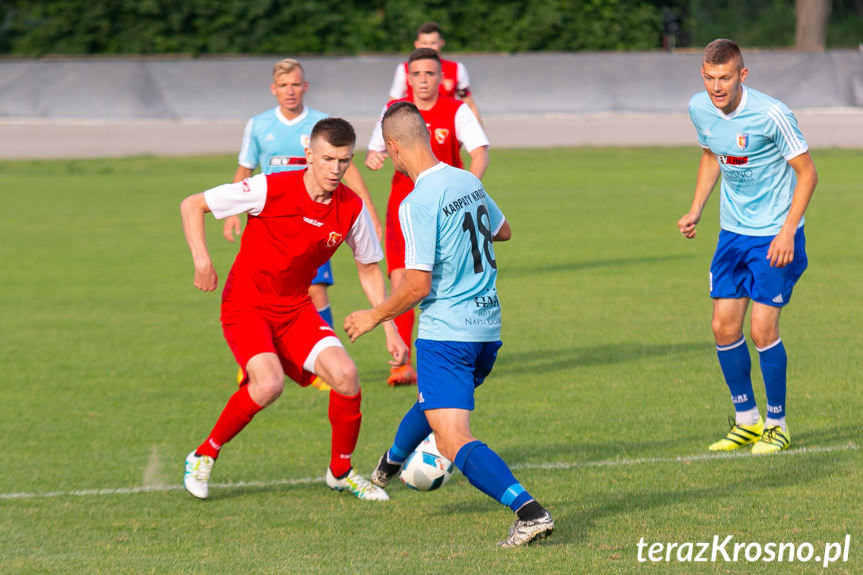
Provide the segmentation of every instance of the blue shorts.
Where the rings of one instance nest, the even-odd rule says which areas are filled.
[[[455,408],[470,410],[474,410],[474,391],[491,371],[502,343],[501,341],[489,342],[464,342],[417,339],[415,343],[416,350],[419,405],[421,409]]]
[[[328,261],[317,269],[317,274],[313,280],[312,279],[311,285],[321,284],[326,285],[333,285],[333,276],[330,262]]]
[[[767,255],[768,248],[775,236],[748,236],[722,230],[710,269],[710,297],[715,298],[739,299],[747,297],[756,302],[775,307],[782,307],[790,301],[793,288],[807,267],[808,261],[805,249],[805,238],[803,226],[796,231],[794,258],[791,263],[781,268],[771,267]]]

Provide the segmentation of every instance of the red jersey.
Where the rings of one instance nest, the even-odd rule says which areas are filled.
[[[352,190],[340,184],[327,204],[312,201],[303,180],[304,170],[256,176],[235,184],[227,184],[204,192],[208,205],[217,218],[246,212],[250,215],[242,237],[241,248],[225,284],[223,302],[231,300],[276,311],[290,311],[309,302],[308,290],[318,268],[329,260],[343,241],[349,241],[357,260],[367,263],[381,260],[382,254],[377,238],[369,241],[368,214],[364,212],[363,202]]]
[[[432,149],[437,159],[460,169],[463,165],[460,153],[461,145],[456,136],[456,112],[464,103],[449,97],[440,96],[434,106],[428,110],[420,110],[430,132]],[[393,177],[390,203],[395,202],[396,210],[401,201],[413,190],[413,183],[409,177],[395,170]],[[411,97],[398,100],[394,100],[388,103],[387,108],[400,101],[414,102]]]

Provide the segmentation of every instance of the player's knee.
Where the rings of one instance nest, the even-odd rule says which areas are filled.
[[[257,401],[262,407],[270,404],[280,397],[284,388],[284,377],[282,374],[269,373],[256,376],[250,373],[250,379],[249,383],[250,389]]]
[[[772,325],[757,325],[753,324],[751,327],[751,332],[750,334],[754,345],[758,348],[764,349],[775,343],[779,338],[778,330]]]
[[[339,394],[349,396],[353,396],[360,392],[360,388],[358,372],[355,364],[351,361],[340,362],[340,364],[331,370],[329,385]]]
[[[714,316],[711,325],[715,340],[718,345],[728,345],[738,340],[741,335],[741,326],[736,322],[730,322],[721,317]]]

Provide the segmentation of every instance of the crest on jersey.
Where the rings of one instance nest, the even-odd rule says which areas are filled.
[[[336,232],[330,232],[326,244],[327,247],[336,247],[341,243],[343,239],[343,235]]]
[[[447,92],[452,92],[454,85],[454,80],[450,78],[444,78],[442,82],[443,89]]]
[[[249,183],[248,179],[244,179],[241,184],[241,188],[244,193],[250,193],[251,191],[251,187]]]
[[[434,137],[438,144],[444,144],[449,134],[449,130],[444,128],[437,128],[434,132]]]
[[[749,141],[749,133],[737,133],[737,145],[740,150],[745,150],[748,145]]]
[[[300,138],[301,143],[304,149],[309,148],[310,146],[310,136],[306,134],[302,134]]]

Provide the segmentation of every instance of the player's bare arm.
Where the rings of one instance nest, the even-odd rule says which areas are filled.
[[[493,240],[495,242],[500,242],[509,241],[512,235],[511,228],[508,221],[505,220],[496,234],[494,235]]]
[[[184,234],[192,255],[195,269],[194,284],[201,291],[214,291],[218,285],[218,278],[210,257],[206,243],[205,228],[205,214],[210,211],[202,192],[183,199],[180,205]]]
[[[406,311],[413,308],[430,293],[432,280],[430,272],[409,269],[405,271],[405,278],[391,295],[382,302],[371,309],[353,312],[345,319],[344,329],[353,342],[362,335],[370,331],[380,323],[389,321]]]
[[[358,276],[362,287],[370,304],[374,307],[381,305],[386,300],[384,276],[377,263],[364,264],[356,261]],[[369,330],[379,323],[383,323],[387,345],[387,349],[393,358],[390,365],[402,365],[408,361],[409,349],[398,333],[393,323],[388,319],[376,322]]]
[[[768,248],[767,257],[772,267],[784,267],[794,260],[794,237],[800,222],[814,193],[818,178],[816,168],[810,154],[806,152],[790,160],[789,163],[796,173],[797,181],[789,211],[782,228],[773,240]]]
[[[715,154],[708,149],[703,149],[698,169],[694,198],[689,212],[678,220],[678,229],[686,239],[694,239],[697,233],[696,226],[699,221],[704,208],[720,177],[720,169]]]
[[[488,167],[490,160],[488,150],[488,146],[480,146],[470,151],[469,153],[471,160],[469,171],[478,178],[481,179]]]
[[[359,170],[352,161],[343,178],[344,183],[350,188],[362,199],[371,218],[379,241],[383,238],[383,228],[370,194]]]
[[[226,217],[223,224],[223,236],[230,242],[235,242],[235,237],[241,235],[242,231],[242,227],[240,217],[236,215]],[[239,165],[234,175],[233,182],[239,182],[252,176],[253,174],[253,170],[241,165]]]

